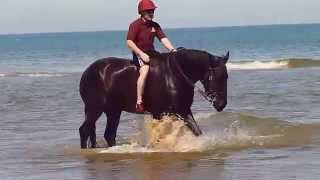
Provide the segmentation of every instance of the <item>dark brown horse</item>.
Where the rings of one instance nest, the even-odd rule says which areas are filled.
[[[222,111],[227,103],[227,80],[228,76],[225,64],[229,58],[229,53],[225,56],[221,57],[212,55],[204,51],[196,50],[182,49],[177,52],[169,53],[148,52],[151,58],[150,69],[147,79],[143,98],[145,104],[146,110],[152,114],[154,118],[159,119],[163,113],[171,113],[176,114],[183,118],[186,124],[192,131],[197,136],[202,133],[199,127],[194,119],[190,108],[193,102],[195,83],[200,80],[205,89],[206,97],[212,101],[213,105],[217,111]],[[136,89],[136,84],[139,72],[136,66],[132,64],[132,60],[110,57],[98,60],[89,66],[83,74],[80,83],[80,93],[85,106],[85,120],[79,129],[81,142],[81,148],[87,148],[87,143],[89,136],[92,148],[96,147],[96,122],[102,113],[105,113],[107,117],[107,123],[104,136],[109,146],[116,145],[115,139],[120,117],[122,111],[136,113],[135,108],[137,94]]]

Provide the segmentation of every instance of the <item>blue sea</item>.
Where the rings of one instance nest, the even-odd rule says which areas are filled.
[[[126,45],[126,31],[73,32],[59,33],[20,34],[0,35],[0,169],[0,179],[171,179],[244,179],[301,179],[320,180],[320,24],[298,24],[296,25],[280,25],[166,29],[164,31],[176,47],[204,50],[216,55],[222,55],[229,51],[231,56],[227,66],[229,74],[228,89],[228,104],[223,112],[218,113],[196,92],[192,109],[204,135],[200,137],[194,137],[179,122],[166,120],[159,122],[152,121],[150,117],[126,113],[122,113],[118,134],[118,146],[106,149],[103,135],[106,122],[106,117],[101,117],[97,124],[97,138],[102,148],[80,151],[78,129],[84,119],[83,106],[78,90],[81,75],[86,67],[98,59],[111,56],[116,57],[131,58],[131,54]],[[161,52],[166,52],[157,41],[156,48]]]

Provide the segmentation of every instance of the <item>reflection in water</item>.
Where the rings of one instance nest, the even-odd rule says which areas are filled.
[[[86,161],[86,168],[88,177],[95,179],[141,179],[145,180],[152,179],[156,180],[165,179],[222,179],[226,179],[226,165],[229,168],[234,166],[238,168],[242,166],[239,162],[247,161],[249,162],[258,160],[255,158],[249,159],[233,160],[230,161],[229,154],[234,154],[244,149],[253,148],[261,148],[261,149],[305,144],[310,141],[316,125],[306,125],[294,124],[273,119],[258,118],[253,116],[241,114],[227,113],[221,113],[218,115],[206,115],[202,117],[198,117],[200,125],[211,128],[211,133],[207,133],[200,137],[196,137],[184,126],[183,122],[171,117],[166,117],[160,121],[155,121],[147,118],[140,132],[136,135],[114,147],[80,150],[77,148],[66,149],[65,154],[71,154],[84,157]],[[259,156],[259,161],[270,161],[282,158],[289,158],[288,154],[269,157],[264,155],[264,151],[260,151]],[[229,159],[227,164],[226,159]]]
[[[213,175],[217,179],[223,179],[224,175],[224,162],[225,154],[219,153],[215,154],[201,153],[148,153],[144,154],[132,154],[123,156],[119,155],[115,157],[111,154],[86,154],[87,161],[87,169],[90,176],[96,179],[101,179],[105,178],[110,179],[128,179],[147,180],[151,179],[155,180],[168,179],[193,179],[193,177],[201,176],[201,179],[212,179]]]
[[[173,142],[167,146],[155,143],[151,146],[147,146],[148,141],[139,140],[145,136],[136,133],[141,131],[137,125],[140,121],[144,129],[145,125],[138,115],[123,113],[118,132],[118,146],[112,148],[83,151],[79,151],[79,138],[78,129],[84,118],[83,106],[78,91],[78,85],[81,74],[72,74],[62,77],[34,77],[6,76],[1,78],[0,109],[0,146],[0,179],[76,179],[118,179],[122,180],[131,179],[233,179],[239,180],[258,179],[320,179],[320,150],[319,89],[320,79],[319,68],[258,71],[230,71],[228,106],[223,113],[213,113],[213,110],[196,91],[194,104],[192,108],[196,119],[204,133],[202,137],[198,138],[190,137],[186,132],[176,136],[158,134],[162,142]],[[97,124],[97,138],[103,138],[106,117],[102,117]],[[170,137],[176,137],[179,141],[170,141]],[[178,133],[184,130],[172,128]]]

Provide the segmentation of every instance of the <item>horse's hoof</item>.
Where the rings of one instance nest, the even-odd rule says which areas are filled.
[[[95,145],[91,145],[91,148],[96,148],[98,146]]]
[[[200,128],[194,119],[185,119],[186,124],[193,133],[195,136],[199,136],[202,134],[202,130],[201,132]]]
[[[109,147],[115,146],[116,144],[116,140],[114,139],[111,139],[107,140],[107,143]]]
[[[195,136],[199,136],[202,135],[202,131],[200,130],[196,131],[193,131],[193,132]]]
[[[85,143],[81,143],[81,149],[87,149],[87,144]]]

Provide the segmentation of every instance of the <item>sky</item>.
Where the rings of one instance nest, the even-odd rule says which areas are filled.
[[[0,0],[0,34],[30,33],[47,32],[63,32],[86,31],[121,30],[127,30],[129,24],[138,17],[137,8],[138,0]],[[154,0],[158,7],[155,16],[155,20],[164,28],[201,27],[232,26],[278,24],[320,23],[320,0]]]

